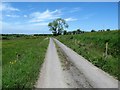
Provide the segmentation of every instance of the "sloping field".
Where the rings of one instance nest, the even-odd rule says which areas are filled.
[[[49,40],[44,37],[40,36],[42,37],[32,38],[23,38],[11,40],[3,40],[2,43],[2,87],[5,88],[33,88],[34,85],[37,79],[39,74],[39,70],[44,60],[45,55]]]
[[[117,77],[120,75],[119,69],[118,67],[120,62],[118,58],[119,58],[119,56],[120,52],[118,47],[119,47],[118,35],[120,32],[118,31],[109,31],[107,32],[97,32],[87,33],[75,35],[62,35],[57,37],[58,41],[59,40],[66,45],[72,49],[76,52],[84,57],[91,62],[96,66],[107,72],[112,75],[116,78],[120,80],[120,78]],[[107,50],[107,55],[105,54],[106,50],[106,43],[108,43]]]

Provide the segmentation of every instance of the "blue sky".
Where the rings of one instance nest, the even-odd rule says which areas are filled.
[[[48,23],[56,19],[57,18],[62,18],[66,20],[66,21],[69,25],[68,31],[75,30],[79,28],[82,30],[86,31],[90,31],[93,29],[97,30],[104,29],[117,29],[118,27],[118,3],[116,2],[73,2],[50,2],[13,2],[8,3],[8,2],[6,3],[2,3],[2,5],[0,5],[0,11],[2,11],[2,18],[0,18],[0,23],[2,23],[2,33],[22,33],[26,34],[41,33],[51,33],[49,30],[48,26],[47,28]]]

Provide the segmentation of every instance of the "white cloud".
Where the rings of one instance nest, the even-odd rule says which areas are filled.
[[[47,10],[41,13],[42,12],[35,12],[31,14],[30,15],[31,20],[28,22],[39,22],[53,19],[59,18],[61,15],[61,11],[59,10],[51,11]]]
[[[15,8],[10,5],[10,3],[0,3],[0,11],[21,11],[17,8]]]
[[[23,17],[27,18],[28,16],[27,15],[23,15]]]
[[[77,7],[72,9],[71,9],[70,13],[77,12],[81,10],[81,8]]]
[[[0,21],[2,21],[2,13],[0,11]]]
[[[2,21],[0,19],[0,33],[2,33]]]
[[[36,23],[32,25],[39,26],[47,26],[48,24],[48,22],[39,22],[41,23]]]
[[[76,21],[78,19],[72,18],[67,18],[64,20],[69,21]]]
[[[15,18],[20,16],[16,15],[5,15],[8,17],[14,17],[12,18],[16,17]]]

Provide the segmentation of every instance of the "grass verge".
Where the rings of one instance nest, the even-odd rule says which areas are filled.
[[[118,40],[118,36],[120,32],[118,31],[110,31],[108,32],[99,32],[87,33],[75,35],[62,35],[57,37],[58,41],[59,40],[66,45],[72,49],[76,52],[81,55],[85,58],[91,62],[96,66],[107,72],[112,75],[119,80],[120,80],[119,64],[120,64],[119,56],[120,52],[118,46],[119,48],[119,44],[120,45]],[[108,47],[107,58],[105,55],[106,46],[106,42],[108,42]]]
[[[34,85],[37,79],[39,74],[39,70],[44,60],[46,51],[47,49],[48,43],[48,39],[45,39],[45,37],[40,37],[36,38],[32,38],[28,39],[22,38],[18,40],[3,40],[2,47],[2,68],[3,66],[2,73],[2,87],[5,88],[34,88]]]

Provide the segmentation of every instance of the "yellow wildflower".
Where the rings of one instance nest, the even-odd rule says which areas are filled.
[[[16,60],[13,62],[16,63]]]

